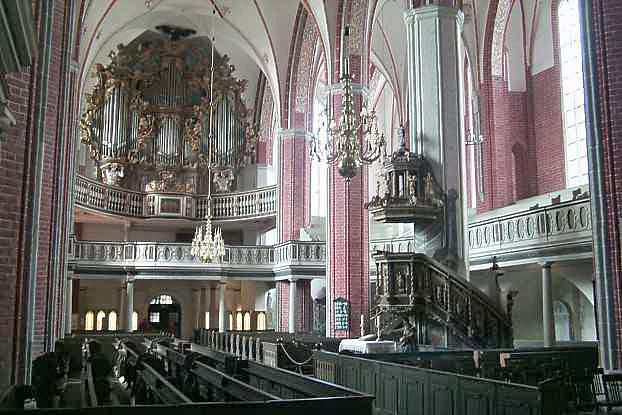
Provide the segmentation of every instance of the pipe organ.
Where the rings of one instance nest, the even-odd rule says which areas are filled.
[[[254,162],[256,145],[259,136],[248,120],[249,111],[242,100],[247,81],[236,79],[233,75],[235,68],[228,61],[228,57],[214,54],[213,84],[211,80],[211,47],[208,38],[181,39],[173,37],[170,41],[152,32],[148,32],[127,46],[120,45],[116,51],[111,52],[111,63],[105,66],[98,63],[95,68],[96,85],[86,97],[86,109],[81,120],[81,138],[97,166],[103,182],[135,190],[154,192],[204,193],[209,179],[204,176],[210,166],[216,191],[230,191],[234,185],[236,172],[242,167]]]

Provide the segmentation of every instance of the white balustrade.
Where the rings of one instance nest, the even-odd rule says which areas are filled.
[[[154,200],[156,195],[128,190],[98,182],[77,174],[75,184],[76,204],[82,207],[125,216],[140,217],[152,217],[157,215]],[[215,220],[241,219],[276,215],[277,207],[276,194],[276,186],[270,186],[250,191],[214,195],[212,199],[213,209],[212,213]],[[185,195],[188,207],[183,216],[199,219],[205,218],[207,211],[207,197],[202,195],[196,196]],[[195,205],[194,214],[190,207]]]
[[[109,242],[89,241],[79,241],[71,238],[69,249],[69,263],[81,265],[92,265],[92,264],[130,267],[140,265],[158,264],[167,265],[185,265],[206,266],[191,254],[191,243],[129,242],[113,241]],[[316,265],[325,263],[325,246],[323,242],[308,242],[290,241],[276,246],[226,246],[224,256],[220,264],[209,264],[216,266],[271,266],[291,263]]]

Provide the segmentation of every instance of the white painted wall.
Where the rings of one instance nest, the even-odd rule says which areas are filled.
[[[540,0],[536,16],[536,25],[534,33],[531,71],[532,75],[536,74],[550,68],[554,65],[553,44],[553,34],[552,30],[558,30],[552,27],[551,16],[551,0]]]
[[[505,45],[507,52],[507,65],[506,67],[508,79],[508,87],[510,91],[526,91],[526,73],[525,64],[524,37],[522,13],[520,2],[515,2],[509,17],[506,32],[506,40]]]

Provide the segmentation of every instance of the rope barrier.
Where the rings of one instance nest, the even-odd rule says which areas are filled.
[[[283,343],[279,343],[282,348],[287,358],[293,363],[298,366],[302,366],[308,363],[312,360],[313,356],[313,354],[306,360],[303,362],[298,362],[290,356],[285,347]]]

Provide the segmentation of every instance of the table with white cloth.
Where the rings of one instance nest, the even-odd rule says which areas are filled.
[[[386,353],[396,353],[396,343],[393,341],[366,341],[355,339],[343,339],[339,345],[339,352],[345,351],[363,354]]]

